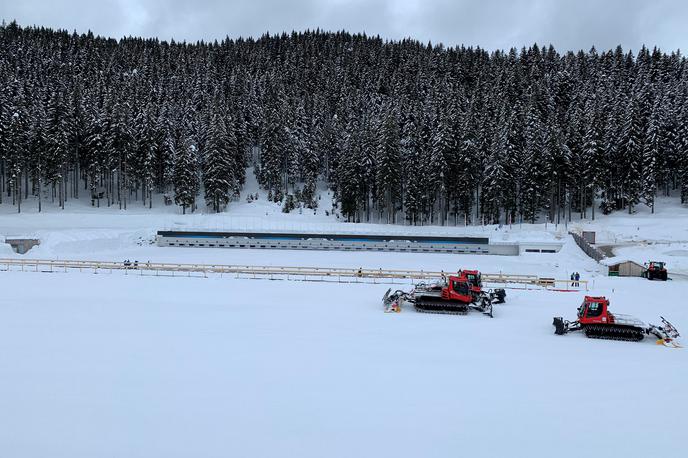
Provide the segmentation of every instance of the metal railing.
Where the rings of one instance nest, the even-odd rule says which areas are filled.
[[[73,271],[99,273],[107,273],[120,272],[126,275],[185,276],[231,275],[237,278],[272,279],[307,281],[326,281],[348,283],[412,283],[416,281],[437,279],[444,275],[450,275],[454,272],[392,269],[348,268],[289,266],[260,266],[238,265],[140,262],[126,264],[121,262],[76,260],[4,259],[0,259],[0,271],[49,272],[64,272]],[[488,274],[483,273],[481,278],[486,286],[528,287],[532,286],[545,289],[570,291],[587,290],[587,281],[580,281],[580,287],[571,286],[571,281],[530,275]]]

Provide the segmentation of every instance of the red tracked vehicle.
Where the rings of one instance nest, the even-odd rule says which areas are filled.
[[[465,314],[472,309],[493,317],[492,304],[505,302],[506,293],[504,289],[499,289],[483,291],[480,272],[475,270],[459,270],[456,275],[444,276],[436,282],[416,284],[412,291],[408,292],[398,290],[392,293],[390,288],[386,293],[383,299],[383,303],[386,312],[399,312],[404,302],[412,303],[417,311],[427,313]]]
[[[609,300],[604,297],[585,296],[583,303],[578,309],[578,320],[571,322],[560,317],[555,317],[553,321],[555,328],[555,334],[560,335],[575,331],[582,330],[587,337],[591,338],[632,341],[642,341],[646,335],[652,334],[659,338],[658,342],[666,345],[677,346],[673,341],[680,336],[675,327],[661,316],[663,326],[648,325],[634,317],[627,315],[612,313],[608,310]]]

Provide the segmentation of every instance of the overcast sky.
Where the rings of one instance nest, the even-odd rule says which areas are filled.
[[[551,43],[560,50],[589,49],[593,44],[600,50],[612,48],[619,44],[627,48],[637,49],[643,44],[660,47],[666,51],[688,48],[688,2],[684,0],[366,0],[57,0],[0,0],[0,17],[8,22],[15,19],[22,25],[40,25],[84,32],[90,29],[96,34],[118,38],[131,35],[191,41],[220,39],[225,37],[258,36],[267,31],[272,33],[316,28],[366,33],[392,39],[407,37],[453,46],[459,44],[478,45],[489,50]]]

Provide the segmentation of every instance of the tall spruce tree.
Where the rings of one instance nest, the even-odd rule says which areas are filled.
[[[378,194],[377,199],[380,204],[380,209],[386,213],[386,223],[396,223],[396,206],[401,193],[401,188],[400,139],[399,129],[395,114],[390,111],[386,115],[381,129],[377,151],[376,164],[376,189]]]
[[[178,144],[175,150],[175,156],[173,182],[174,190],[174,199],[176,204],[182,207],[182,211],[185,215],[187,207],[194,211],[199,188],[198,163],[196,147],[191,141],[188,135],[183,135],[179,140]]]
[[[67,159],[70,151],[70,137],[69,114],[62,97],[61,93],[54,93],[51,97],[48,107],[47,118],[46,158],[45,173],[46,181],[51,184],[54,196],[56,188],[59,194],[59,203],[60,207],[64,208],[64,191],[63,186]]]
[[[661,144],[659,119],[660,113],[660,108],[656,105],[649,120],[642,150],[642,164],[641,187],[642,198],[654,214],[655,206],[655,196],[657,187],[658,159],[660,155]]]
[[[230,138],[225,121],[220,115],[216,114],[212,119],[206,137],[205,148],[203,152],[203,182],[206,204],[215,212],[221,212],[228,203],[234,190],[234,165],[233,161],[237,153],[236,140],[233,130]]]
[[[640,201],[642,190],[641,174],[642,170],[642,154],[644,133],[642,126],[643,122],[639,98],[633,97],[628,105],[623,123],[621,146],[626,163],[627,174],[622,180],[622,194],[628,206],[629,213],[632,213],[633,209]]]

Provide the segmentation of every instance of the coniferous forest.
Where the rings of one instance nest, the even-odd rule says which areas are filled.
[[[325,183],[334,193],[338,213],[347,220],[418,224],[461,224],[566,221],[574,217],[594,218],[596,212],[633,211],[639,204],[652,207],[658,195],[680,194],[682,203],[688,203],[688,68],[682,55],[643,48],[635,53],[621,49],[560,52],[549,46],[490,52],[476,47],[451,48],[409,40],[391,41],[359,34],[314,31],[190,44],[137,38],[113,39],[9,23],[0,27],[0,203],[16,205],[61,205],[71,199],[85,199],[95,206],[153,206],[153,195],[164,194],[186,213],[201,207],[223,212],[245,184],[247,168],[252,166],[266,198],[283,203],[286,209],[301,206],[313,209],[318,203],[316,185]]]

